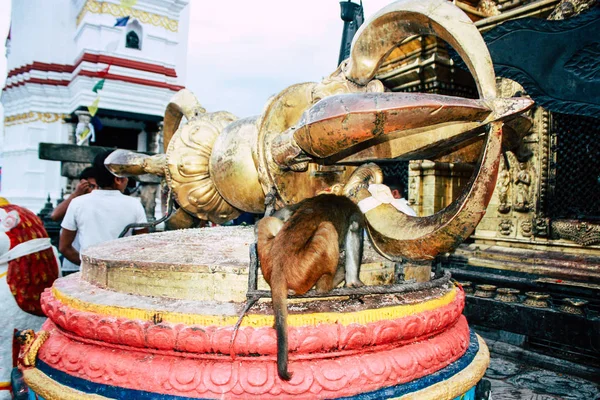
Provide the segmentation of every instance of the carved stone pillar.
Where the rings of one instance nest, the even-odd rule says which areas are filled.
[[[505,152],[504,157],[501,162],[495,190],[484,217],[478,226],[474,236],[481,239],[488,238],[529,241],[533,239],[534,227],[532,221],[535,215],[540,215],[545,200],[546,188],[540,188],[541,180],[548,180],[543,178],[548,161],[547,148],[547,135],[549,127],[549,113],[538,106],[527,114],[532,120],[531,129],[524,135],[522,141],[517,146]],[[515,96],[524,93],[524,89],[516,82],[506,79],[498,79],[498,90],[501,95]]]
[[[92,118],[89,112],[87,111],[82,110],[79,110],[75,111],[76,116],[77,114],[78,121],[75,132],[81,132],[86,129]],[[82,144],[85,145],[89,145],[89,139]],[[79,142],[79,138],[75,137],[75,143]]]
[[[145,130],[147,134],[147,140],[146,151],[153,153],[159,153],[159,140],[160,130],[157,124],[151,123],[146,123]]]
[[[465,163],[453,163],[437,162],[426,160],[410,161],[409,168],[408,191],[408,199],[409,203],[415,210],[419,216],[424,216],[431,215],[446,207],[459,195],[466,185],[474,170],[473,165]]]
[[[75,135],[76,127],[77,123],[73,122],[69,122],[65,121],[64,123],[67,131],[67,143],[70,144],[76,144],[77,140]]]
[[[67,133],[66,143],[71,144],[77,144],[76,133],[75,135],[77,123],[72,120],[70,121],[64,121],[65,126]],[[66,184],[64,188],[64,194],[71,194],[76,184],[73,178],[69,176],[67,178]]]
[[[157,124],[158,128],[158,135],[157,139],[158,147],[158,153],[164,153],[164,143],[163,128],[164,124],[162,121]]]

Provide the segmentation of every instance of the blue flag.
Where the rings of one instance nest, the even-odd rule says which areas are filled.
[[[92,117],[90,122],[94,128],[95,132],[99,132],[103,129],[103,125],[100,120],[97,116],[93,116],[95,117]]]
[[[117,18],[116,22],[114,26],[117,27],[122,27],[126,26],[130,17],[131,16],[127,16],[125,17]]]

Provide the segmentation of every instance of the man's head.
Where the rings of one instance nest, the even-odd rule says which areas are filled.
[[[88,182],[90,190],[94,190],[99,188],[96,178],[96,171],[94,167],[86,167],[81,173],[79,177],[80,180],[84,180]]]
[[[98,154],[94,159],[93,165],[96,175],[96,181],[99,187],[103,189],[109,189],[118,190],[123,193],[127,186],[128,178],[121,178],[114,175],[108,170],[104,164],[105,159],[112,153],[112,150]]]
[[[390,189],[392,193],[393,197],[399,199],[404,197],[404,189],[403,185],[398,177],[392,176],[388,177],[385,177],[384,182]]]

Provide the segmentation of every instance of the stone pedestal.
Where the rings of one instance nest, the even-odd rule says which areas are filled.
[[[315,398],[374,399],[401,398],[454,400],[465,394],[472,395],[489,362],[489,353],[484,342],[471,332],[462,313],[465,296],[463,291],[449,282],[447,275],[412,291],[396,295],[373,295],[351,298],[294,299],[289,302],[289,368],[293,376],[289,382],[278,379],[276,364],[276,336],[273,327],[273,311],[268,299],[254,305],[245,316],[235,337],[233,327],[242,313],[248,281],[249,246],[254,240],[253,229],[242,226],[183,230],[124,238],[87,249],[82,255],[82,272],[58,280],[50,291],[44,293],[42,303],[49,320],[43,327],[50,335],[38,351],[35,367],[23,369],[24,377],[31,390],[45,398],[149,398],[218,399],[223,398],[298,399]],[[360,278],[367,284],[385,284],[393,279],[393,267],[367,246]],[[261,278],[257,287],[269,288]]]

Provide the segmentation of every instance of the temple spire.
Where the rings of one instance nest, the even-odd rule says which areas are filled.
[[[360,0],[360,3],[356,3],[350,0],[340,1],[341,13],[341,18],[344,22],[344,26],[343,31],[339,56],[338,65],[344,60],[349,57],[352,40],[355,34],[364,21],[364,16],[362,4],[362,0]]]

